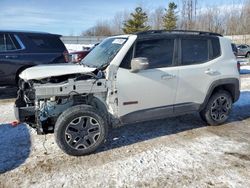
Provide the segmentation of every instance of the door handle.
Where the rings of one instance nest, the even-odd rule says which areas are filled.
[[[161,76],[161,79],[164,80],[172,79],[176,77],[175,75],[171,74],[165,74]]]
[[[8,59],[15,59],[19,57],[15,55],[14,55],[6,55],[5,58]]]
[[[220,74],[220,72],[216,70],[210,69],[209,69],[205,71],[206,74],[211,75],[216,75]]]

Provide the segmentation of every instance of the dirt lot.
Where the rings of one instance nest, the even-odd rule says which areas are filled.
[[[71,157],[66,155],[60,151],[54,142],[53,135],[41,136],[36,135],[34,131],[23,125],[13,128],[7,123],[12,121],[14,117],[12,109],[12,100],[7,99],[0,101],[0,174],[0,187],[238,187],[250,187],[250,76],[244,75],[242,79],[242,85],[241,98],[234,106],[231,118],[226,124],[214,127],[205,125],[196,114],[132,125],[112,130],[107,141],[103,147],[93,155],[82,157]]]

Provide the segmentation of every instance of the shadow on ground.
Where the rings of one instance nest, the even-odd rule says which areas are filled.
[[[250,74],[250,70],[245,68],[244,67],[243,65],[240,69],[240,74]]]
[[[175,134],[186,131],[203,127],[207,126],[199,117],[198,113],[177,117],[169,118],[165,119],[133,124],[115,129],[110,130],[110,133],[108,137],[107,142],[95,153],[106,151],[125,146],[130,145],[149,140],[159,137],[169,135]],[[7,124],[2,124],[0,127],[0,173],[12,170],[18,167],[25,162],[26,159],[28,158],[31,151],[31,141],[29,129],[23,124],[19,126],[14,128]],[[230,118],[228,122],[235,122],[244,120],[250,118],[250,91],[241,92],[241,96],[238,102],[234,105],[232,113]]]
[[[0,87],[0,100],[3,99],[9,99],[16,98],[17,92],[17,88],[15,87]]]
[[[0,124],[0,133],[1,137],[0,142],[0,174],[14,169],[18,167],[25,162],[25,161],[29,156],[31,149],[31,143],[30,134],[28,129],[27,126],[23,124],[16,127],[13,127],[9,124]]]

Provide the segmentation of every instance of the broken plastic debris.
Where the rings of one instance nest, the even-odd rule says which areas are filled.
[[[13,121],[11,124],[12,127],[15,127],[19,125],[21,123],[18,121]]]

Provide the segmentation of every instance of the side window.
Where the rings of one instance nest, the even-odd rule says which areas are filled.
[[[6,37],[6,50],[8,51],[17,50],[18,49],[14,43],[13,40],[9,34],[4,36]]]
[[[211,58],[209,59],[214,59],[220,56],[221,55],[221,51],[219,39],[217,38],[212,38],[211,41],[212,45],[212,49],[213,53]],[[234,44],[234,50],[237,51],[237,48]]]
[[[186,65],[197,64],[203,63],[209,60],[208,41],[207,39],[182,39],[181,47],[182,47],[181,53],[182,61],[182,65]]]
[[[134,50],[133,46],[132,46],[127,53],[123,59],[120,65],[121,68],[130,69],[131,69],[131,62],[133,54],[133,48]]]
[[[13,51],[21,49],[21,47],[17,40],[16,39],[12,34],[0,34],[0,51]]]
[[[243,49],[246,49],[247,47],[243,45],[242,46],[241,48]]]
[[[156,68],[172,66],[173,57],[174,49],[174,39],[155,39],[153,40],[137,41],[135,52],[135,56],[133,57],[144,57],[148,58],[149,62],[149,69]]]
[[[4,34],[0,34],[0,52],[2,52],[6,50],[5,47],[5,43]]]
[[[64,50],[64,48],[65,48],[63,44],[59,38],[60,37],[49,36],[45,36],[33,35],[35,36],[31,35],[33,36],[28,36],[31,40],[38,48],[43,49],[51,49],[49,50],[53,49]]]
[[[0,51],[11,51],[20,49],[20,46],[16,40],[9,34],[1,34],[0,37]]]
[[[47,49],[51,47],[50,46],[48,42],[46,42],[48,41],[44,39],[36,36],[31,36],[33,37],[30,37],[33,43],[38,47],[43,49]]]

